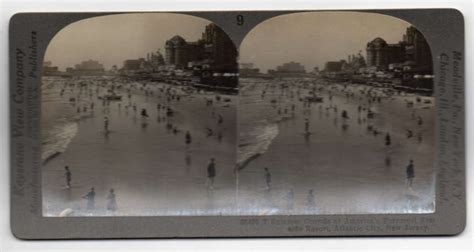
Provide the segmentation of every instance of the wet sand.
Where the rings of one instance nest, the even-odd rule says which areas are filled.
[[[102,101],[94,97],[95,107],[92,114],[88,109],[90,116],[78,121],[78,132],[65,151],[47,163],[43,168],[43,192],[44,214],[48,216],[57,216],[62,210],[69,208],[73,209],[73,216],[96,215],[144,216],[157,215],[186,215],[219,214],[234,205],[234,188],[227,185],[233,184],[233,171],[236,159],[235,155],[236,99],[232,96],[221,95],[221,101],[216,101],[214,93],[197,93],[186,94],[175,88],[181,97],[179,101],[173,100],[167,101],[167,96],[158,90],[169,88],[168,84],[149,83],[146,89],[139,88],[142,84],[133,84],[130,103],[124,90],[122,101],[113,101],[107,106],[102,106]],[[217,174],[213,193],[208,193],[206,184],[207,166],[211,157],[216,157]],[[118,211],[106,211],[106,197],[110,188],[114,188],[117,199]],[[96,210],[86,210],[86,200],[81,198],[94,186],[96,193]],[[69,165],[72,175],[72,185],[69,189],[65,187],[64,166]],[[173,117],[166,117],[165,110],[158,111],[157,103],[170,105],[175,112]],[[192,143],[187,147],[185,143],[185,130],[191,131]],[[172,122],[173,127],[177,126],[179,131],[175,134],[166,127],[167,122]],[[109,117],[109,132],[104,132],[104,116]],[[142,108],[147,109],[149,117],[144,120],[140,114]],[[214,106],[206,106],[206,99],[214,99]],[[224,121],[219,125],[216,118],[220,113]],[[213,136],[208,135],[206,128],[211,128],[214,132]],[[222,98],[231,98],[231,102],[224,102]],[[137,106],[137,111],[132,110],[134,102]],[[222,133],[222,138],[218,139],[218,133]]]
[[[324,87],[316,95],[323,97],[323,103],[311,103],[310,107],[303,107],[303,102],[299,101],[296,93],[300,92],[301,97],[307,95],[312,86],[296,88],[291,87],[292,80],[282,80],[291,86],[280,98],[281,90],[276,81],[256,84],[257,93],[266,88],[266,95],[262,101],[268,105],[273,100],[278,100],[274,114],[280,107],[280,113],[291,104],[296,104],[295,115],[278,123],[278,134],[269,147],[267,151],[247,164],[239,173],[239,200],[241,208],[254,209],[254,214],[348,214],[385,213],[425,213],[434,211],[434,187],[433,180],[434,144],[434,103],[432,98],[426,97],[422,98],[433,102],[429,104],[416,101],[416,96],[412,94],[394,95],[368,105],[366,95],[360,93],[364,86],[352,85],[342,92],[333,88],[341,90],[344,85],[319,83],[318,87]],[[406,187],[405,170],[411,157],[414,161],[416,175],[412,189]],[[271,190],[266,190],[264,167],[269,167],[272,178]],[[358,105],[369,108],[377,114],[374,119],[367,119],[367,111],[358,112]],[[310,189],[314,190],[315,205],[308,204],[307,194]],[[288,191],[294,190],[294,208],[289,207]],[[391,145],[386,147],[384,138],[387,131],[391,135]],[[413,101],[416,116],[412,119],[413,108],[407,108],[406,101]],[[411,129],[416,135],[408,140],[405,129]],[[309,120],[309,135],[305,134],[305,117]],[[244,85],[253,85],[251,79],[240,79]],[[380,132],[376,135],[367,129],[368,125]],[[421,116],[424,122],[420,127],[417,123],[417,116]],[[343,119],[341,115],[343,110],[347,111],[349,119]],[[422,132],[422,142],[419,143],[416,136],[418,132]],[[346,93],[355,93],[354,97],[346,97]],[[292,91],[295,98],[289,97]],[[388,165],[386,157],[391,160]],[[343,124],[347,125],[344,131]]]
[[[262,99],[250,105],[240,104],[237,96],[220,95],[221,99],[217,102],[215,93],[185,91],[179,86],[157,83],[133,82],[126,82],[125,87],[130,87],[130,101],[125,90],[121,90],[122,101],[113,101],[102,107],[102,101],[93,96],[95,107],[93,111],[81,112],[77,133],[65,151],[49,161],[43,168],[43,191],[44,215],[57,217],[61,211],[70,207],[73,211],[72,216],[113,216],[205,215],[304,214],[425,213],[434,211],[433,165],[434,151],[434,100],[428,96],[421,99],[431,100],[431,104],[418,103],[414,94],[386,95],[376,88],[371,91],[382,97],[381,102],[368,103],[366,86],[353,85],[343,88],[343,84],[326,84],[317,80],[308,81],[292,80],[272,81],[264,80],[262,85],[255,85],[253,92],[261,92],[264,87],[267,93]],[[258,109],[265,107],[264,114],[273,113],[281,118],[276,121],[276,134],[265,152],[253,154],[238,173],[234,172],[238,156],[237,130],[251,130],[253,122],[242,122],[243,119],[261,119]],[[207,166],[211,157],[216,157],[217,174],[213,191],[207,189]],[[323,97],[323,102],[305,106],[299,98],[309,95],[312,83],[318,83],[317,95]],[[405,170],[410,158],[414,159],[416,176],[411,190],[405,186]],[[106,211],[106,198],[110,188],[115,189],[118,211]],[[96,192],[96,205],[94,210],[86,210],[87,201],[82,198],[93,186]],[[64,165],[70,166],[72,174],[72,188],[65,188]],[[171,106],[175,112],[173,117],[166,117],[166,110],[157,110],[157,103]],[[271,175],[271,189],[266,188],[264,167],[269,167]],[[185,136],[186,129],[192,134],[192,143],[186,147]],[[165,94],[168,88],[181,97],[179,101]],[[391,146],[385,146],[384,138],[386,131],[391,134]],[[308,204],[308,192],[314,190],[314,205]],[[179,128],[176,134],[166,127],[168,121]],[[104,132],[104,115],[109,118],[109,132]],[[408,140],[405,129],[412,129],[415,135]],[[376,115],[374,119],[366,117],[369,107]],[[242,86],[253,85],[251,80],[241,79]],[[143,119],[140,113],[144,107],[150,117]],[[417,125],[417,116],[423,117],[423,125]],[[305,133],[305,119],[308,119],[309,134]],[[380,133],[374,136],[373,130],[368,130],[369,124]],[[345,119],[340,115],[346,109],[349,118]],[[416,136],[420,131],[423,137],[420,143]],[[217,123],[219,113],[223,118],[222,124]],[[407,101],[413,102],[413,108],[406,107]],[[213,100],[213,106],[206,105],[207,100]],[[225,102],[223,98],[230,98],[231,102]],[[359,114],[358,105],[364,109]],[[294,190],[294,196],[289,195],[290,190]],[[72,95],[66,92],[64,99]],[[208,136],[208,128],[214,132]],[[347,93],[356,94],[348,98]],[[133,103],[137,108],[135,113]]]

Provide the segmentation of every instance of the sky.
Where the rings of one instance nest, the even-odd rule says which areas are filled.
[[[326,61],[346,59],[348,54],[356,54],[361,50],[365,57],[365,48],[367,43],[377,37],[381,37],[389,43],[395,43],[401,40],[409,23],[386,15],[368,13],[348,12],[332,12],[312,12],[283,15],[262,22],[249,32],[241,43],[239,61],[243,63],[251,62],[263,72],[273,68],[286,62],[294,61],[302,63],[309,72],[316,66],[322,69]],[[153,13],[140,13],[138,14],[118,14],[86,19],[73,23],[58,32],[49,45],[45,55],[45,61],[50,61],[62,70],[89,59],[97,60],[108,69],[113,65],[122,66],[124,60],[129,59],[145,58],[148,52],[153,52],[160,48],[163,54],[165,41],[178,34],[188,41],[195,41],[200,38],[203,31],[210,21],[205,19],[181,14]]]
[[[307,71],[311,71],[315,67],[324,68],[325,62],[347,59],[348,54],[356,54],[362,50],[362,56],[366,56],[365,49],[367,43],[377,37],[381,37],[388,43],[396,43],[402,40],[406,29],[411,24],[396,18],[379,14],[351,12],[310,12],[284,15],[264,21],[256,26],[245,38],[240,47],[240,63],[254,63],[254,67],[260,68],[264,72],[286,62],[294,61],[304,64]]]
[[[57,33],[48,46],[45,56],[45,61],[52,61],[53,66],[58,66],[60,70],[65,70],[66,67],[73,67],[80,62],[91,59],[100,61],[107,70],[114,65],[121,67],[124,60],[129,59],[145,58],[148,52],[155,52],[159,47],[164,55],[164,49],[165,41],[176,35],[180,35],[187,41],[195,41],[200,38],[205,29],[205,26],[212,22],[201,18],[180,14],[154,13],[142,13],[140,14],[119,14],[86,19],[70,24]]]

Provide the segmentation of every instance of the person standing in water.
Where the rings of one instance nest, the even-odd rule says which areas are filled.
[[[72,175],[70,171],[68,166],[65,166],[65,175],[67,188],[70,188],[71,186],[71,179]]]
[[[391,144],[391,137],[389,133],[386,133],[385,140],[385,144],[386,146],[390,146]]]
[[[288,192],[286,196],[287,200],[287,206],[288,210],[292,210],[294,206],[294,193],[293,189],[289,189],[291,190]]]
[[[264,169],[265,173],[266,189],[269,190],[271,189],[271,173],[270,173],[268,168],[266,166]]]
[[[104,119],[104,131],[107,132],[109,131],[109,120],[107,116],[105,116]]]
[[[305,133],[309,133],[309,119],[307,118],[305,118],[304,127],[305,125]]]
[[[313,209],[315,206],[315,199],[313,189],[311,189],[308,191],[307,200],[308,209]]]
[[[186,145],[188,146],[192,141],[192,139],[189,131],[186,131],[185,140]]]
[[[87,209],[89,210],[93,210],[95,207],[95,190],[93,186],[88,193],[84,196],[82,197],[87,200]]]
[[[213,158],[212,157],[210,163],[209,163],[207,168],[208,180],[208,189],[212,190],[214,189],[213,184],[214,186],[214,179],[216,175],[215,163],[215,159]]]
[[[409,164],[406,168],[406,174],[407,184],[408,188],[412,188],[413,180],[415,176],[415,172],[414,167],[413,160],[411,160],[410,159]]]
[[[107,210],[111,211],[115,211],[117,207],[116,200],[116,196],[113,188],[111,188],[107,197]]]
[[[142,109],[141,112],[141,124],[142,128],[146,128],[147,126],[147,120],[149,116],[146,109]]]
[[[341,115],[343,119],[348,119],[348,117],[349,119],[348,114],[346,110],[343,110]]]
[[[417,123],[420,127],[423,123],[422,117],[420,116],[418,116]]]
[[[146,109],[142,109],[141,114],[142,118],[146,118],[149,117],[147,113],[147,110]]]

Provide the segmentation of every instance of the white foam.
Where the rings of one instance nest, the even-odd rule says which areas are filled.
[[[78,131],[78,126],[76,122],[68,122],[63,124],[55,126],[48,135],[46,140],[43,144],[42,160],[43,162],[57,154],[64,152],[67,148],[72,139],[74,138]]]
[[[265,122],[257,125],[249,132],[244,136],[241,135],[241,139],[244,141],[239,144],[238,158],[237,162],[239,166],[249,159],[256,155],[265,153],[267,151],[273,140],[279,133],[278,125],[274,123],[269,123],[265,121]]]

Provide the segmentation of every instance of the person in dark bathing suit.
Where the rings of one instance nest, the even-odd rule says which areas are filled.
[[[185,140],[186,145],[189,145],[192,141],[192,139],[189,131],[186,131]]]
[[[265,174],[265,179],[266,185],[266,189],[269,190],[271,189],[271,173],[270,173],[268,168],[266,167],[264,168]]]
[[[117,209],[116,196],[113,188],[111,188],[107,197],[107,210],[111,211],[115,211]]]
[[[87,209],[89,210],[93,210],[95,207],[95,190],[93,186],[90,191],[90,192],[87,193],[83,198],[87,200]]]
[[[65,166],[65,175],[67,188],[70,188],[71,186],[71,179],[72,175],[70,171],[68,166]]]
[[[412,188],[413,180],[415,176],[415,170],[413,162],[413,160],[411,160],[410,159],[409,164],[406,168],[406,179],[408,188]]]
[[[213,190],[214,188],[214,179],[216,175],[215,163],[215,159],[213,158],[211,158],[211,160],[209,164],[208,165],[207,169],[208,185],[208,189]]]

